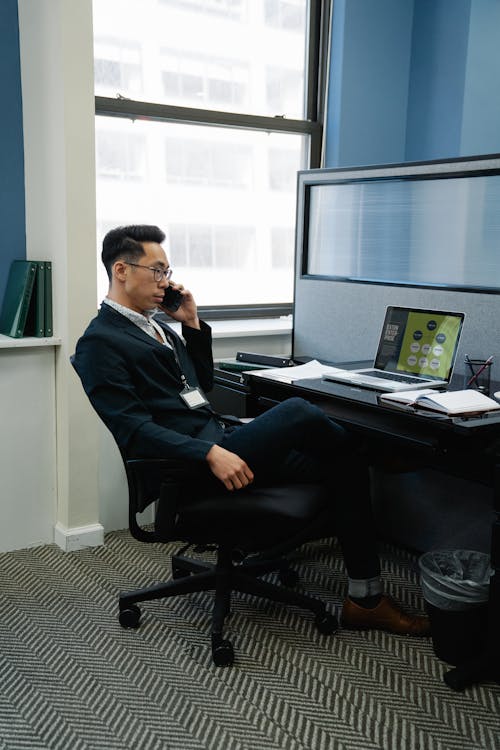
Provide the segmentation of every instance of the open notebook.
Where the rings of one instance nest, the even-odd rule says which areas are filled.
[[[323,374],[323,379],[355,385],[382,391],[399,391],[426,388],[446,387],[451,379],[464,319],[463,313],[390,306],[387,309],[379,340],[376,358],[373,367],[354,370],[339,370]]]
[[[500,411],[500,403],[488,397],[479,391],[470,389],[440,393],[429,389],[414,390],[401,393],[383,393],[378,396],[379,402],[398,407],[408,406],[440,412],[449,415],[464,415],[479,414],[490,411]]]

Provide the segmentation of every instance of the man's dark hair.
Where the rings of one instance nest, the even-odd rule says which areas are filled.
[[[112,280],[112,267],[116,260],[121,259],[131,262],[137,262],[145,252],[142,246],[141,242],[155,242],[161,244],[165,238],[164,232],[156,226],[150,225],[132,225],[130,226],[119,227],[109,231],[105,236],[103,240],[101,259],[106,269],[109,279]]]

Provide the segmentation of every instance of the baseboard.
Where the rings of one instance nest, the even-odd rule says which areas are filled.
[[[104,542],[104,527],[100,524],[90,524],[85,526],[65,528],[59,521],[54,528],[54,542],[64,551],[69,552],[78,550],[89,547],[101,546]]]

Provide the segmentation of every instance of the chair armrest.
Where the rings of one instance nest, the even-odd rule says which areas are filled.
[[[124,459],[125,468],[129,487],[130,505],[136,512],[141,512],[150,504],[159,498],[161,484],[166,483],[180,482],[187,479],[194,474],[190,462],[173,459],[133,458],[135,459]]]
[[[124,459],[125,467],[127,474],[130,472],[132,476],[139,479],[149,472],[161,471],[166,476],[178,477],[187,476],[193,471],[190,462],[178,459],[156,458],[135,458],[133,459]]]
[[[182,497],[185,493],[186,485],[193,480],[194,473],[192,462],[173,459],[160,459],[139,458],[124,460],[129,492],[129,525],[132,535],[139,540],[147,542],[164,541],[171,531],[173,540],[175,537],[174,531],[179,505]],[[161,535],[143,528],[138,524],[136,516],[143,511],[151,504],[156,502],[161,505],[161,523],[162,531]]]

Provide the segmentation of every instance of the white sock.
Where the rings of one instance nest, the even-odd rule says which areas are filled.
[[[382,593],[382,583],[381,578],[379,576],[369,579],[348,579],[348,596],[351,598],[365,598],[365,597],[378,595]]]

